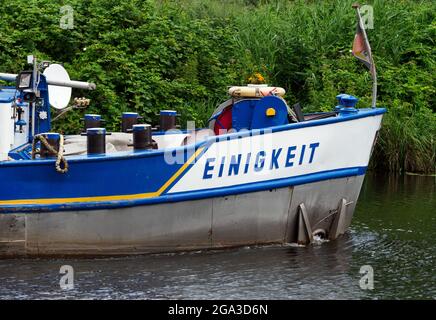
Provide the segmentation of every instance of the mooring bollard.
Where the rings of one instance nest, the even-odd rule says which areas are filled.
[[[342,97],[344,97],[348,95],[346,94],[340,94],[336,96],[337,102],[338,100],[338,104],[339,105],[335,106],[335,111],[338,111],[344,106],[342,101]]]
[[[86,133],[87,139],[87,153],[90,154],[104,154],[106,151],[106,139],[105,141],[106,133],[106,129],[104,128],[88,128]]]
[[[137,124],[139,119],[141,118],[138,113],[134,112],[123,112],[122,117],[122,132],[129,132],[132,128],[132,126]]]
[[[133,134],[133,146],[135,150],[153,149],[152,130],[151,125],[147,124],[137,124],[133,126],[132,130]]]
[[[339,109],[339,112],[343,115],[357,113],[358,111],[355,107],[359,99],[351,95],[344,95],[340,98],[342,103],[343,107]]]
[[[171,110],[161,110],[160,113],[160,131],[165,131],[173,129],[177,128],[176,127],[176,121],[177,111]]]
[[[84,121],[84,127],[85,133],[88,128],[100,128],[102,127],[102,123],[105,122],[101,117],[101,115],[95,114],[85,114],[83,119]]]
[[[56,152],[60,151],[59,150],[60,138],[60,134],[58,133],[54,133],[48,132],[50,133],[42,133],[41,136],[45,138],[50,146],[56,150]],[[52,153],[41,141],[40,154],[40,158],[47,158],[56,157],[57,153]]]

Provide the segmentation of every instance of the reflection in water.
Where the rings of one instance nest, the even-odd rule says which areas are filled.
[[[414,298],[418,299],[429,298],[436,299],[436,272],[434,272],[436,247],[436,182],[435,177],[414,176],[381,176],[369,175],[364,185],[353,225],[354,233],[371,232],[377,236],[371,241],[361,243],[356,249],[357,254],[353,256],[353,263],[358,263],[365,260],[374,267],[376,278],[374,292],[368,297],[377,296],[388,298]]]
[[[343,237],[335,241],[304,247],[294,245],[253,247],[218,251],[210,251],[103,259],[28,259],[0,261],[0,299],[61,299],[66,298],[93,299],[331,299],[436,298],[434,263],[436,241],[435,220],[435,179],[431,177],[408,176],[398,177],[372,175],[367,177],[357,207],[351,230]],[[73,265],[75,272],[75,289],[67,291],[59,289],[59,267],[66,264]],[[374,270],[375,289],[369,292],[359,288],[360,270],[362,265],[371,265]]]

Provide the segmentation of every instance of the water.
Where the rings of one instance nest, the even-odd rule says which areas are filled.
[[[197,299],[436,299],[435,249],[436,245],[436,185],[434,177],[409,176],[396,177],[371,175],[366,177],[350,231],[343,237],[335,241],[320,243],[308,247],[280,246],[249,247],[219,251],[209,251],[116,258],[88,259],[38,259],[0,260],[0,299]],[[62,290],[59,286],[60,275],[59,270],[62,265],[72,265],[75,273],[74,290]],[[370,265],[374,272],[374,290],[362,290],[358,282],[363,275],[358,272],[363,265]]]

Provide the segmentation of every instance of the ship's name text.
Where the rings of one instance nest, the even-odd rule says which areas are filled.
[[[203,179],[220,178],[224,176],[234,176],[252,173],[259,173],[265,170],[276,170],[284,167],[286,168],[313,163],[316,157],[316,152],[321,143],[318,142],[308,144],[304,144],[299,146],[290,146],[286,148],[277,148],[270,151],[261,150],[256,152],[249,152],[245,154],[240,153],[229,157],[225,156],[216,158],[212,157],[206,159],[203,174]]]

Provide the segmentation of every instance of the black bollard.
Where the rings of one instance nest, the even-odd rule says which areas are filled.
[[[141,118],[138,113],[132,112],[124,112],[122,115],[122,132],[130,132],[130,131],[132,128],[132,126],[138,123],[138,119],[140,119]]]
[[[87,137],[87,153],[90,154],[104,154],[106,151],[106,143],[105,139],[106,135],[106,129],[104,128],[88,128],[86,133]]]
[[[165,131],[173,129],[177,128],[176,127],[176,121],[177,111],[171,110],[161,110],[160,113],[160,131]]]
[[[59,133],[42,133],[41,136],[43,136],[47,141],[50,146],[54,148],[57,152],[59,151],[60,135]],[[41,141],[40,154],[40,158],[48,158],[55,157],[58,155],[49,151],[46,147]]]
[[[137,124],[133,126],[132,130],[133,134],[133,146],[135,150],[137,150],[152,149],[153,147],[152,132],[151,125],[147,124]]]

